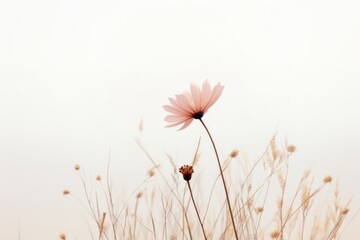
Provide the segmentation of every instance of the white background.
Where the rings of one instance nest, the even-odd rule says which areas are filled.
[[[80,234],[88,233],[81,209],[75,202],[61,195],[64,188],[75,189],[79,184],[72,168],[77,162],[92,176],[105,173],[108,154],[111,148],[111,162],[115,180],[129,192],[143,179],[150,165],[133,139],[140,136],[138,129],[139,121],[143,118],[145,130],[141,133],[144,144],[159,161],[166,158],[166,153],[175,154],[180,166],[192,154],[199,136],[206,136],[196,121],[187,130],[165,129],[163,105],[168,103],[167,98],[188,89],[191,83],[201,84],[206,78],[213,85],[220,81],[225,87],[223,95],[204,118],[214,133],[223,157],[234,148],[241,148],[253,159],[260,155],[273,134],[277,131],[281,140],[286,138],[298,148],[295,158],[301,168],[310,167],[320,180],[328,173],[340,180],[343,200],[354,198],[350,213],[355,214],[360,204],[358,187],[360,163],[360,83],[360,2],[353,0],[325,0],[283,1],[279,0],[203,1],[112,1],[72,0],[54,1],[40,0],[24,1],[0,1],[0,239],[17,239],[19,231],[23,240],[55,239],[62,230],[77,239],[87,239]],[[360,234],[358,227],[360,222],[358,216],[348,227],[343,239],[353,239]]]

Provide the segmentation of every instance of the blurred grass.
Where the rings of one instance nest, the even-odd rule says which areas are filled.
[[[204,239],[200,223],[203,223],[207,239],[234,239],[234,233],[222,186],[219,182],[220,175],[197,174],[196,168],[202,164],[206,172],[206,163],[201,160],[201,145],[199,139],[193,159],[189,162],[195,170],[190,181],[200,218],[199,222],[192,204],[188,186],[178,171],[179,167],[170,155],[168,157],[170,170],[159,165],[140,142],[136,141],[141,149],[153,165],[147,172],[144,180],[126,197],[119,191],[113,187],[110,174],[114,174],[109,163],[107,175],[103,178],[99,175],[88,182],[85,177],[85,171],[77,164],[74,169],[78,176],[83,189],[83,193],[73,193],[67,189],[63,191],[64,195],[74,198],[84,210],[90,219],[89,226],[89,235],[94,239]],[[351,200],[345,201],[341,200],[340,184],[330,176],[319,177],[308,169],[291,169],[291,156],[296,153],[296,147],[285,140],[282,144],[274,134],[260,158],[251,161],[235,148],[221,163],[224,175],[228,185],[229,194],[239,239],[302,239],[340,239],[347,223]],[[300,171],[304,172],[297,181],[292,181],[289,175]],[[67,239],[65,230],[59,237],[63,239]]]

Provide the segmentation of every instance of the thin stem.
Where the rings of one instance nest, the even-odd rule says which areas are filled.
[[[136,231],[137,217],[137,213],[139,202],[139,198],[138,196],[136,201],[134,215],[135,215],[134,218],[134,225],[133,229],[134,227],[133,233],[134,239],[136,239],[135,237]]]
[[[228,192],[224,177],[223,172],[219,158],[215,143],[207,127],[201,118],[200,117],[200,121],[204,127],[212,143],[215,153],[218,165],[222,180],[224,188],[227,201],[227,203],[231,217],[234,233],[237,240],[239,239],[238,236],[235,224],[234,217],[231,206]]]
[[[117,234],[116,230],[117,220],[115,216],[114,206],[112,194],[112,187],[110,181],[110,173],[109,175],[110,169],[110,164],[111,148],[109,151],[107,169],[106,180],[107,190],[108,194],[104,191],[106,199],[107,199],[110,218],[111,221],[114,238],[114,240],[117,240]]]
[[[189,181],[187,181],[187,184],[190,191],[190,193],[194,207],[196,211],[198,219],[200,223],[204,237],[205,240],[207,240],[206,234],[204,228],[204,227],[202,222],[197,208],[195,202],[192,191]]]
[[[281,201],[279,206],[280,222],[280,226],[282,226],[284,220],[283,218],[283,214],[284,200],[286,188],[289,170],[289,165],[287,161],[286,162],[286,169],[285,178],[283,184],[281,184],[281,192],[282,190],[281,197]],[[281,231],[280,236],[280,240],[282,240],[284,239],[283,232],[284,231]]]
[[[303,207],[305,203],[306,203],[312,199],[316,194],[320,192],[325,185],[324,183],[323,185],[319,186],[313,193],[309,195],[306,199],[302,200],[302,203],[289,215],[287,217],[285,220],[285,221],[281,227],[281,232],[283,232],[286,225],[290,220],[296,213],[299,209],[300,211],[301,207]],[[278,238],[275,239],[278,240],[280,236],[280,234]]]
[[[106,212],[103,212],[102,218],[100,223],[99,232],[99,240],[101,239],[104,227],[105,218],[106,216]]]

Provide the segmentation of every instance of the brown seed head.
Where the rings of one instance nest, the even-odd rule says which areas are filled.
[[[97,175],[96,178],[97,181],[101,181],[101,176],[99,175]]]
[[[80,168],[80,164],[76,164],[74,167],[74,168],[77,172]]]
[[[325,178],[323,180],[324,183],[331,183],[332,179],[332,177],[328,175],[329,176],[325,176]]]
[[[232,158],[236,158],[238,156],[239,152],[239,150],[235,149],[230,153],[230,157]]]
[[[155,171],[153,169],[149,169],[147,173],[149,176],[149,177],[153,177],[155,175]]]
[[[156,172],[154,171],[159,168],[160,168],[160,167],[159,163],[158,165],[156,165],[151,168],[147,171],[147,175],[148,174],[150,178],[154,176]],[[176,170],[175,171],[176,173]]]
[[[255,210],[256,213],[258,214],[263,212],[264,208],[262,207],[257,207]]]
[[[142,192],[138,192],[136,196],[137,199],[141,198],[143,194]]]
[[[346,208],[344,209],[343,209],[341,213],[343,214],[341,215],[345,215],[350,211],[348,210],[350,209]]]
[[[59,236],[60,239],[62,240],[66,240],[66,235],[64,233],[60,233]]]
[[[69,195],[70,193],[70,191],[66,189],[64,190],[63,191],[63,195]]]
[[[280,233],[280,232],[276,230],[272,232],[270,236],[272,236],[270,237],[274,239],[279,237]]]
[[[288,152],[292,153],[296,151],[296,146],[291,144],[292,145],[288,145],[287,150]]]
[[[186,165],[182,166],[179,170],[179,172],[183,174],[183,177],[185,181],[187,181],[191,180],[191,179],[193,172],[194,174],[193,167],[189,165]]]

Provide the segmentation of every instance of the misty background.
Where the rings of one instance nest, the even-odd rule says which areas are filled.
[[[75,239],[86,239],[87,230],[83,209],[72,199],[66,199],[62,194],[63,189],[75,190],[81,196],[81,188],[73,168],[78,162],[90,178],[105,174],[110,152],[112,179],[128,193],[143,180],[151,164],[135,142],[138,138],[156,159],[166,165],[166,153],[172,153],[180,166],[193,156],[199,136],[204,138],[202,145],[207,146],[206,136],[198,121],[179,133],[175,128],[165,128],[163,105],[168,104],[168,98],[189,89],[191,83],[201,84],[207,78],[212,85],[221,82],[225,87],[223,94],[204,118],[215,137],[222,159],[234,148],[242,149],[251,160],[259,157],[274,134],[298,147],[293,160],[300,173],[308,166],[319,180],[328,174],[340,180],[341,192],[343,201],[353,198],[350,213],[355,214],[360,206],[358,180],[360,145],[360,67],[360,2],[354,0],[256,1],[144,1],[108,1],[78,0],[74,1],[17,0],[0,2],[0,239],[17,239],[20,232],[22,239],[57,239],[59,232],[66,232]],[[359,228],[360,221],[358,216],[347,228],[342,239],[349,239],[360,235]],[[144,125],[143,133],[138,130],[141,120]]]

